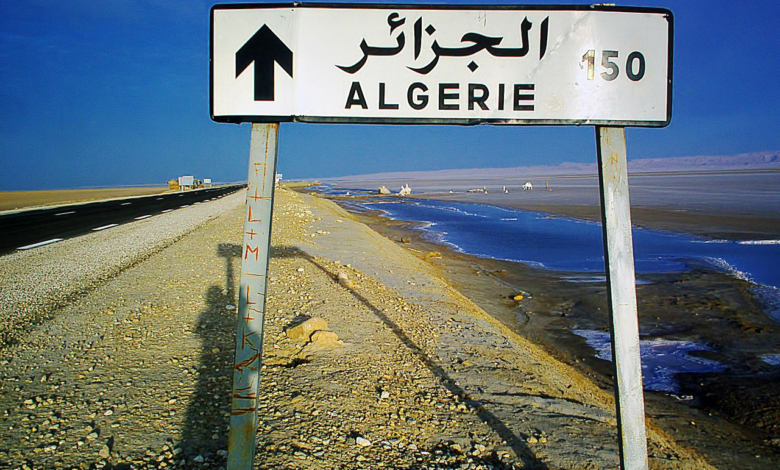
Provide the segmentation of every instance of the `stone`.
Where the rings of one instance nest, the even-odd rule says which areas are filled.
[[[335,332],[327,331],[321,331],[321,330],[313,333],[310,338],[310,343],[306,344],[302,350],[302,354],[306,355],[322,351],[336,348],[342,346],[343,342],[339,340]]]
[[[315,331],[326,330],[328,329],[327,323],[323,318],[313,317],[298,325],[287,330],[286,334],[289,338],[299,342],[308,342]]]
[[[337,280],[339,284],[346,287],[350,287],[352,286],[352,282],[348,275],[344,272],[343,271],[339,271],[337,275]]]
[[[329,331],[324,331],[320,330],[313,333],[311,337],[310,341],[321,346],[337,346],[343,343],[338,339],[337,334],[333,332]]]
[[[99,456],[104,459],[108,459],[110,456],[110,450],[108,446],[107,445],[103,445],[100,450],[99,452]]]
[[[357,445],[363,447],[367,447],[372,445],[371,441],[361,436],[357,436],[359,437],[356,437],[355,441]]]

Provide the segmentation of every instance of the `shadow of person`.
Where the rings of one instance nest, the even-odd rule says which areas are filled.
[[[237,299],[233,273],[233,260],[241,257],[241,246],[232,244],[219,244],[217,254],[226,260],[225,290],[216,285],[209,286],[206,293],[206,306],[200,316],[196,331],[202,342],[197,384],[190,400],[181,442],[178,446],[184,451],[185,456],[191,458],[199,455],[214,463],[222,461],[224,457],[214,456],[221,450],[226,450],[231,401],[235,339],[236,309],[228,309],[226,305],[234,305]],[[367,298],[351,287],[343,286],[353,297],[364,305],[410,349],[450,392],[462,398],[463,402],[471,409],[510,446],[525,468],[545,470],[549,467],[538,459],[522,438],[479,402],[468,398],[467,394],[436,360],[430,356],[408,336],[404,330]],[[332,278],[338,274],[330,271],[311,256],[295,247],[283,246],[273,246],[271,252],[272,258],[303,258]]]
[[[235,315],[236,291],[233,273],[233,260],[241,257],[241,246],[232,244],[219,244],[217,248],[218,256],[225,258],[225,287],[210,285],[205,294],[205,306],[199,317],[195,332],[201,341],[200,361],[197,370],[197,380],[193,394],[189,399],[181,441],[178,445],[189,460],[199,456],[212,462],[224,459],[224,454],[219,456],[219,450],[227,450],[227,430],[229,421],[235,339]]]

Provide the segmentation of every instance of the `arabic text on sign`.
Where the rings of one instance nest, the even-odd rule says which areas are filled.
[[[504,39],[503,37],[494,37],[472,32],[465,33],[461,39],[461,43],[467,44],[460,47],[451,47],[441,46],[437,39],[430,45],[434,56],[432,60],[422,67],[406,67],[422,75],[430,73],[437,65],[441,57],[468,57],[484,50],[494,57],[511,58],[521,58],[526,56],[530,49],[529,32],[534,24],[525,17],[519,26],[521,41],[521,47],[498,47]],[[394,56],[402,52],[406,44],[405,32],[401,31],[395,39],[397,44],[390,46],[370,46],[364,38],[359,46],[363,55],[356,63],[350,66],[336,66],[349,74],[357,73],[367,62],[369,57],[383,57]],[[433,36],[437,29],[431,24],[423,29],[423,16],[415,21],[413,29],[414,39],[414,60],[419,58],[424,37],[423,30],[429,36]],[[549,27],[549,16],[541,22],[539,29],[540,61],[544,56],[546,52]],[[391,34],[399,27],[405,24],[406,20],[397,13],[391,13],[387,19]],[[479,64],[472,60],[467,67],[473,72],[477,69]]]

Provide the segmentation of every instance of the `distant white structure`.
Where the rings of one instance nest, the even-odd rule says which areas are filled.
[[[505,187],[507,186],[503,186],[503,193],[508,194],[509,192],[509,190]]]
[[[398,194],[400,196],[406,196],[412,193],[412,191],[409,185],[407,184],[401,186],[399,191]]]
[[[533,190],[533,186],[531,182],[529,181],[524,184],[522,188],[523,188],[524,191],[528,191]]]
[[[385,186],[383,185],[378,188],[378,193],[384,195],[390,195],[391,193],[391,191]]]
[[[180,190],[190,189],[194,189],[196,187],[195,183],[194,176],[188,175],[190,176],[182,176],[178,177],[178,184]]]
[[[206,187],[212,187],[212,179],[210,178],[204,178],[203,181],[203,186]]]
[[[282,180],[283,176],[284,175],[280,173],[276,173],[275,176],[275,182],[276,186],[279,186]]]

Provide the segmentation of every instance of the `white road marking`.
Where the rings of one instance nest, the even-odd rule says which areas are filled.
[[[54,238],[56,239],[52,239],[21,247],[16,248],[19,250],[25,250],[34,248],[64,240],[61,238]]]
[[[55,216],[58,216],[72,214],[76,212],[74,211],[68,211],[66,212],[56,213]]]
[[[107,225],[91,229],[94,231],[98,231],[118,226],[118,224],[111,224]]]
[[[165,213],[173,211],[175,209],[169,209],[161,211],[163,213]]]
[[[182,208],[190,207],[190,205],[181,205],[183,206],[179,206]]]
[[[130,205],[133,203],[129,202],[127,202],[120,204],[123,206]]]
[[[158,198],[155,199],[157,200],[161,200],[164,198],[160,197]]]
[[[142,215],[144,216],[136,217],[135,220],[140,220],[148,218],[152,216],[153,215]]]

